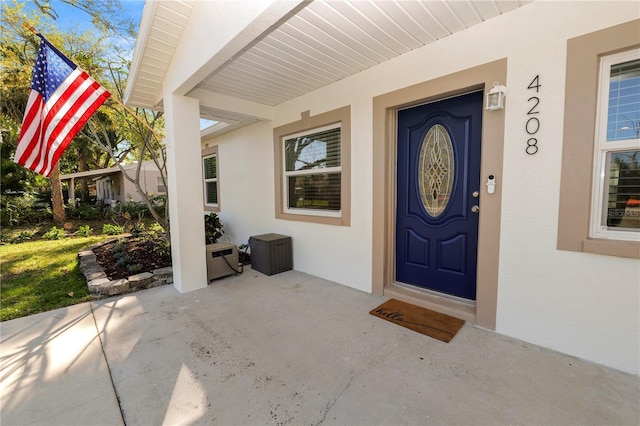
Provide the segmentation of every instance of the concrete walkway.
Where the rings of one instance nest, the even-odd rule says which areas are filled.
[[[369,315],[367,312],[385,300],[294,271],[268,277],[249,269],[241,276],[217,280],[205,289],[181,295],[172,287],[166,286],[1,323],[1,425],[19,424],[122,424],[135,425],[190,424],[305,425],[504,424],[640,424],[640,378],[530,345],[467,324],[448,345]]]

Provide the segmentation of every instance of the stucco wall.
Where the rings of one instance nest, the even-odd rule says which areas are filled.
[[[158,193],[157,188],[158,190],[157,180],[161,175],[159,171],[155,167],[147,166],[146,169],[143,165],[143,169],[140,174],[140,186],[143,191],[149,195],[165,195],[166,193]],[[137,201],[142,201],[142,198],[136,189],[135,184],[122,176],[123,184],[123,191],[120,197],[126,202],[130,200]],[[128,172],[131,177],[135,177],[135,170],[129,170]]]
[[[255,125],[209,141],[219,146],[219,173],[221,193],[221,215],[231,241],[242,243],[251,235],[267,232],[283,233],[293,237],[295,268],[364,291],[371,291],[372,203],[372,97],[504,57],[508,58],[508,89],[505,136],[502,214],[497,322],[498,332],[637,374],[640,362],[639,300],[640,266],[638,260],[560,251],[556,248],[564,106],[564,89],[567,39],[638,18],[640,12],[635,2],[535,2],[524,7],[312,93],[276,107],[274,121]],[[274,178],[272,128],[298,120],[302,111],[311,110],[312,115],[327,111],[351,104],[352,136],[352,215],[350,228],[276,220],[274,216]],[[527,137],[524,128],[533,93],[526,88],[535,75],[541,76],[539,152],[531,157],[524,152]]]

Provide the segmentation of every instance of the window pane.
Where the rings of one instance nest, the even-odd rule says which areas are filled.
[[[640,228],[640,168],[638,163],[640,159],[640,151],[637,150],[633,151],[628,151],[611,153],[608,157],[608,174],[609,178],[608,195],[607,222],[607,227],[629,228],[636,229]]]
[[[217,177],[217,172],[216,157],[214,156],[212,157],[208,157],[203,160],[204,164],[204,179],[212,179]]]
[[[341,132],[341,128],[337,128],[286,140],[285,141],[285,149],[286,171],[290,171],[319,169],[331,167],[338,167],[341,165],[340,152]]]
[[[633,139],[639,137],[640,129],[640,60],[635,60],[611,66],[610,77],[607,134],[607,141],[613,141]]]
[[[166,192],[166,188],[164,185],[163,180],[161,177],[157,177],[157,192],[160,193],[164,193]]]
[[[341,181],[341,175],[337,173],[331,174],[317,174],[298,176],[293,176],[288,178],[288,186],[289,190],[288,203],[288,208],[295,208],[316,209],[338,211],[341,209],[340,195]]]
[[[217,189],[217,182],[207,182],[205,183],[206,187],[206,204],[217,204],[218,202]]]

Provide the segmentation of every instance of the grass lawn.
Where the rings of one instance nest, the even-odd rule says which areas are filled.
[[[86,282],[79,269],[77,258],[78,251],[93,244],[112,237],[104,235],[85,237],[69,237],[59,240],[37,240],[16,244],[0,245],[0,321],[22,317],[87,301],[93,298],[88,291]]]

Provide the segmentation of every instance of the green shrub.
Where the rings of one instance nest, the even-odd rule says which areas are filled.
[[[123,227],[116,225],[108,224],[104,224],[102,229],[102,233],[108,235],[118,235],[124,233],[124,231]]]
[[[64,229],[54,226],[42,236],[43,239],[50,240],[57,240],[62,239],[65,237],[65,233]]]
[[[90,228],[89,225],[83,225],[81,226],[80,226],[76,234],[77,235],[83,237],[89,237],[92,233],[93,232],[93,228]]]
[[[112,250],[114,254],[121,254],[125,252],[125,246],[123,242],[121,241],[119,241],[115,243],[113,248]]]
[[[146,227],[141,217],[136,221],[130,221],[132,222],[126,224],[125,226],[128,231],[131,235],[135,237],[139,237],[145,233],[145,229]]]
[[[159,223],[155,222],[148,226],[147,232],[157,237],[163,235],[165,232],[161,225]]]
[[[51,219],[51,211],[50,207],[43,197],[28,193],[20,195],[14,195],[0,194],[0,223],[4,226],[10,225],[14,226],[19,225],[39,223]]]
[[[118,216],[122,216],[128,219],[135,217],[141,218],[146,216],[150,214],[148,208],[145,203],[141,202],[134,201],[130,201],[125,203],[118,203],[113,209],[113,213]]]
[[[33,233],[28,231],[21,231],[16,237],[11,240],[12,243],[17,244],[30,240],[33,235]]]
[[[171,254],[171,248],[170,243],[164,240],[159,240],[156,245],[154,249],[157,254],[164,256],[170,256]]]
[[[129,265],[127,266],[127,270],[132,274],[136,274],[142,271],[143,267],[141,264],[132,264],[134,265]]]
[[[165,195],[158,195],[150,197],[151,202],[158,214],[159,213],[163,218],[165,215],[166,206],[167,200],[167,196]]]
[[[224,234],[223,225],[221,224],[219,216],[213,212],[208,215],[204,215],[205,227],[205,244],[211,244],[216,243],[220,237]]]
[[[126,254],[118,254],[114,255],[118,264],[118,265],[123,266],[127,265],[131,263],[133,259],[132,256],[129,255],[125,253]]]
[[[69,219],[92,220],[96,220],[104,217],[104,211],[92,204],[80,202],[74,206],[71,200],[65,207],[66,214]]]

